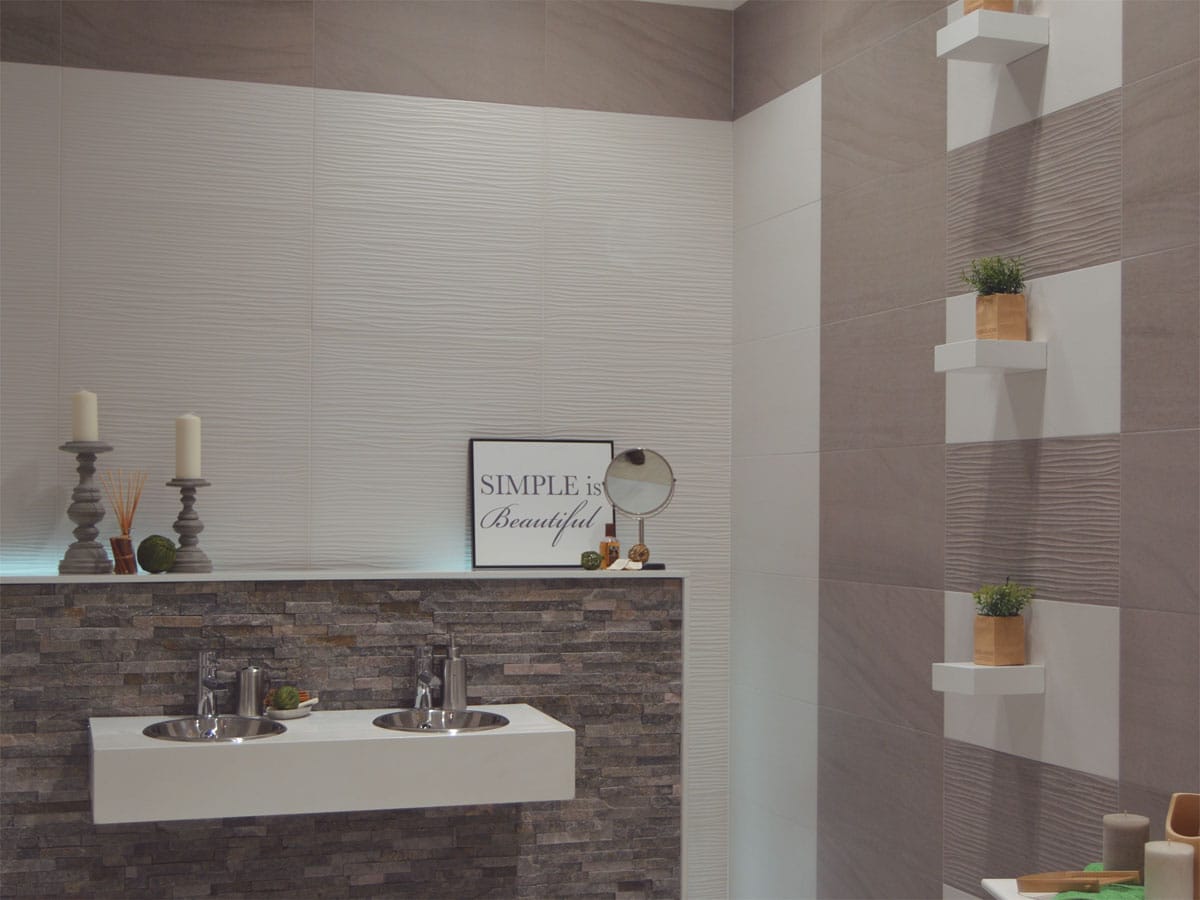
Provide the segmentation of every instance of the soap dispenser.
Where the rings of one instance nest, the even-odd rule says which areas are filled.
[[[460,655],[459,650],[455,643],[453,635],[450,634],[446,660],[444,664],[443,681],[443,708],[447,710],[465,710],[467,705],[466,662]]]

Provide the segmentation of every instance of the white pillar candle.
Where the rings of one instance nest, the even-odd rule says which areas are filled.
[[[201,419],[195,415],[190,413],[176,418],[176,478],[201,478]]]
[[[1144,847],[1149,837],[1149,819],[1141,815],[1125,813],[1114,813],[1103,816],[1103,867],[1105,871],[1120,870],[1144,870]]]
[[[1145,861],[1145,900],[1193,900],[1193,863],[1195,850],[1189,844],[1167,841],[1146,842],[1144,849]]]
[[[81,390],[73,395],[73,406],[72,439],[76,441],[87,441],[94,442],[99,440],[98,429],[98,412],[97,395],[91,391]]]

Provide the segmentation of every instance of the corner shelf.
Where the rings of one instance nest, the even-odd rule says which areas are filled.
[[[966,15],[937,31],[937,57],[942,58],[1002,65],[1006,65],[1049,45],[1049,20],[1044,17],[982,9]]]
[[[932,685],[934,691],[974,695],[1002,695],[1043,694],[1045,690],[1045,669],[1043,665],[1001,666],[983,666],[968,662],[932,663]]]
[[[1028,341],[968,340],[935,346],[934,366],[935,372],[947,372],[1018,373],[1045,370],[1047,366],[1047,346],[1045,342]]]

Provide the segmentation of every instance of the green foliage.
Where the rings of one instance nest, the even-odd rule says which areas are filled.
[[[273,702],[274,708],[278,710],[292,710],[298,707],[300,700],[299,692],[294,686],[284,685],[277,689],[274,695]]]
[[[1007,617],[1019,615],[1025,606],[1029,604],[1034,595],[1035,587],[1012,583],[1007,577],[1005,583],[1000,585],[985,584],[972,594],[979,615],[991,617]]]
[[[971,262],[969,270],[962,273],[962,280],[980,295],[1001,294],[1021,294],[1024,290],[1023,265],[1020,259],[1015,257],[1004,258],[996,256],[976,259]]]

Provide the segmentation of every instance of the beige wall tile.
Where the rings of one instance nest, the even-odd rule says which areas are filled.
[[[1128,84],[1177,65],[1197,59],[1200,55],[1200,3],[1195,0],[1127,0],[1123,4],[1123,66],[1124,82]]]
[[[946,3],[942,0],[840,0],[825,4],[825,18],[822,36],[822,54],[821,71],[825,72],[856,55],[897,34],[927,16],[938,16],[939,25],[944,23]]]
[[[817,0],[747,0],[734,12],[734,50],[733,61],[734,117],[738,118],[793,88],[820,74],[821,26],[827,4]]]
[[[0,0],[0,61],[48,65],[59,65],[61,61],[60,25],[61,13],[61,3],[56,0]]]

